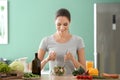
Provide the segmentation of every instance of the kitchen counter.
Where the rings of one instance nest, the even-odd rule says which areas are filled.
[[[36,79],[24,79],[27,80],[79,80],[75,78],[76,77],[71,75],[67,76],[55,76],[46,74],[42,74],[40,78]],[[21,78],[13,78],[9,79],[8,77],[7,79],[3,78],[5,79],[0,79],[1,80],[25,80]],[[95,80],[103,80],[101,79],[92,79]],[[120,79],[111,79],[114,80],[120,80]],[[104,80],[105,80],[105,79],[104,78]],[[108,79],[107,78],[107,80],[108,80]]]
[[[69,75],[69,76],[53,76],[53,75],[47,75],[47,74],[43,74],[43,75],[41,75],[41,78],[37,80],[78,80],[78,79],[75,78],[75,76]],[[102,80],[102,79],[93,79],[93,80]],[[112,79],[112,80],[120,80],[120,79]],[[79,80],[81,80],[79,79]],[[106,80],[104,79],[104,80]],[[87,79],[86,80],[87,80]],[[107,79],[108,80],[108,79]]]

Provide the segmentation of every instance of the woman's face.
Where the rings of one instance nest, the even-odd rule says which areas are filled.
[[[55,22],[57,31],[63,33],[64,32],[68,32],[69,28],[70,22],[67,17],[64,16],[60,16],[56,18]]]

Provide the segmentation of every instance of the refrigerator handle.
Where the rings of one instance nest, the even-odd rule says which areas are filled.
[[[98,51],[96,56],[97,60],[97,68],[100,72],[100,53]]]
[[[112,16],[112,30],[116,30],[116,15],[114,13]]]

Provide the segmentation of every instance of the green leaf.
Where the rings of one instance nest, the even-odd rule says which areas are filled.
[[[80,65],[80,67],[72,72],[72,73],[75,77],[77,75],[81,75],[86,72],[85,71]]]

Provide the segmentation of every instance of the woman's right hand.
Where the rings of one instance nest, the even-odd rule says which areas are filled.
[[[55,51],[50,51],[50,52],[47,58],[48,61],[52,60],[53,62],[56,58],[56,54]]]

